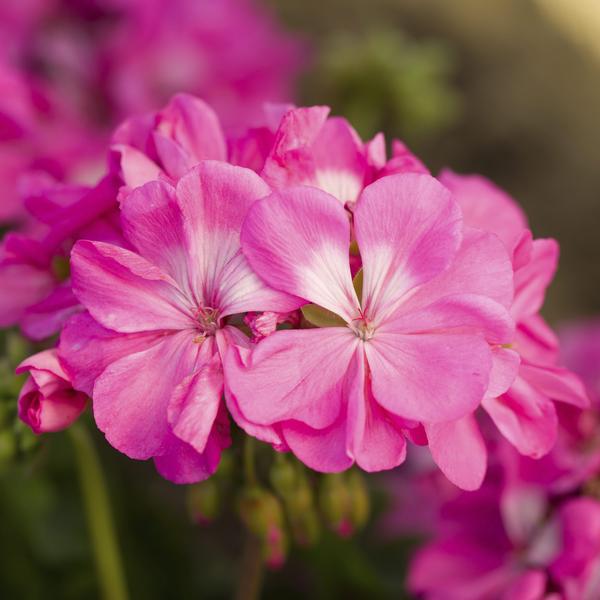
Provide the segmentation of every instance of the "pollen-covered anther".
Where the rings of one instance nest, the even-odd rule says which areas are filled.
[[[220,326],[219,323],[220,319],[219,310],[211,307],[199,307],[196,311],[194,315],[198,323],[198,327],[203,337],[214,335]]]
[[[350,327],[355,334],[364,341],[368,341],[372,338],[374,334],[375,328],[365,317],[361,316],[352,320]]]

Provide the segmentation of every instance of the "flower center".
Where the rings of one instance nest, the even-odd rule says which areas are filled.
[[[205,337],[214,335],[221,325],[219,323],[220,319],[219,310],[211,307],[199,307],[194,315],[198,323],[197,327],[200,332],[202,337]]]
[[[353,319],[349,326],[354,333],[360,338],[364,341],[370,340],[373,336],[375,331],[375,327],[365,317],[361,315],[360,317]]]

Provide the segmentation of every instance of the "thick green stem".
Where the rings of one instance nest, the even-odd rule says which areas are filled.
[[[247,531],[241,564],[240,572],[238,576],[237,587],[235,594],[235,600],[257,600],[260,598],[264,574],[264,562],[261,550],[260,541],[251,533]]]
[[[68,430],[71,437],[78,469],[88,526],[94,553],[99,582],[102,590],[102,597],[106,600],[127,600],[128,597],[118,544],[106,484],[101,465],[92,440],[85,426],[80,423],[76,423]]]
[[[244,441],[243,452],[243,459],[244,475],[246,480],[246,484],[250,486],[256,485],[257,481],[255,463],[255,439],[246,434]]]

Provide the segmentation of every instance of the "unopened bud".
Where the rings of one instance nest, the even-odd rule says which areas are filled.
[[[241,519],[250,532],[260,539],[264,562],[270,567],[277,568],[283,564],[287,553],[287,538],[284,528],[283,510],[280,503],[274,495],[258,486],[245,489],[239,500],[238,508]]]
[[[217,482],[212,478],[200,483],[188,486],[186,499],[188,511],[192,520],[199,525],[206,525],[213,521],[218,516],[220,505],[219,507],[220,496]]]
[[[343,537],[348,537],[353,533],[353,529],[351,519],[351,503],[349,490],[343,472],[324,475],[322,479],[320,491],[320,504],[324,519],[327,526],[339,535]]]
[[[314,495],[304,468],[297,462],[289,459],[282,454],[278,454],[270,474],[273,487],[284,503],[285,510],[295,542],[303,546],[313,545],[319,537],[320,527],[314,504]]]
[[[325,521],[330,528],[342,537],[349,537],[365,525],[369,517],[370,505],[368,492],[363,478],[356,470],[346,473],[329,474],[323,477],[320,493],[320,503]]]
[[[355,469],[348,474],[348,483],[351,499],[351,520],[355,530],[362,529],[366,524],[370,515],[370,499],[368,489],[362,474]]]

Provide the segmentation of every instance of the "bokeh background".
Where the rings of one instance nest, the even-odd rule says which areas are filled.
[[[483,173],[511,193],[524,206],[536,237],[553,236],[561,242],[560,268],[544,309],[553,325],[600,313],[600,6],[593,0],[500,0],[444,0],[264,0],[263,4],[284,31],[302,41],[308,53],[294,91],[297,104],[330,104],[334,113],[347,116],[365,138],[382,129],[388,138],[401,137],[435,172],[446,165],[457,171]],[[3,335],[0,363],[0,598],[62,599],[97,598],[98,590],[70,437],[65,432],[35,439],[13,421],[9,406],[14,404],[20,383],[11,375],[15,364],[31,350],[14,333]],[[225,508],[210,526],[192,523],[185,490],[161,480],[150,464],[134,463],[110,448],[98,435],[97,440],[114,508],[132,598],[231,598],[240,564],[242,537],[234,511]],[[313,550],[293,549],[285,566],[266,577],[264,598],[402,598],[404,569],[415,540],[384,535],[382,525],[390,505],[385,479],[371,477],[372,516],[367,527],[348,541],[328,532]],[[219,503],[227,507],[228,486],[222,483]],[[247,53],[260,52],[248,39]]]

